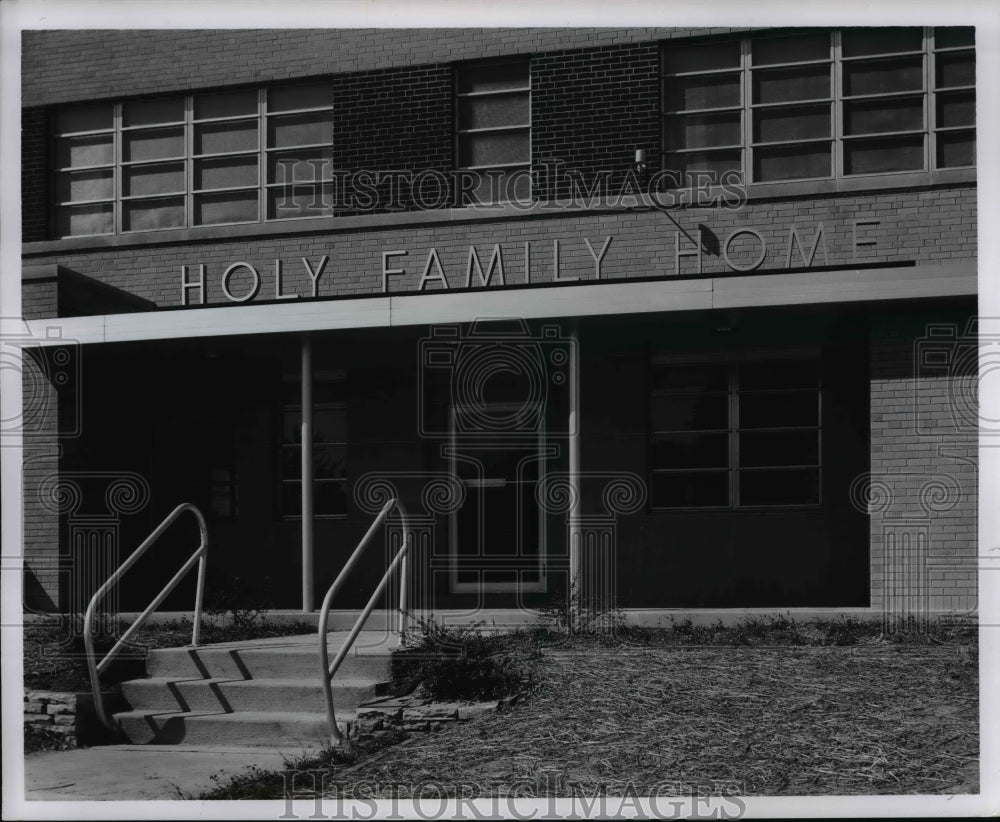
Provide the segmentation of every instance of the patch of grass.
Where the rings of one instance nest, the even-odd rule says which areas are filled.
[[[634,626],[617,619],[613,620],[613,629],[607,631],[570,633],[549,621],[541,623],[526,634],[538,647],[610,647],[635,645],[645,647],[668,646],[852,646],[876,645],[925,646],[948,644],[975,645],[977,640],[976,626],[943,620],[931,621],[925,624],[913,622],[893,626],[889,631],[881,620],[863,619],[853,617],[821,618],[799,621],[785,614],[744,617],[734,623],[724,624],[721,619],[711,624],[696,624],[690,618],[680,619],[670,617],[665,626]]]
[[[525,646],[521,635],[486,631],[484,621],[467,625],[446,626],[432,619],[417,619],[418,631],[409,635],[405,647],[393,655],[392,677],[396,693],[407,693],[421,682],[431,698],[441,700],[483,700],[496,699],[531,690],[535,682],[535,662],[539,652]]]
[[[283,799],[294,791],[294,798],[307,798],[313,789],[317,795],[322,795],[326,780],[376,755],[388,747],[397,744],[406,737],[400,732],[393,731],[379,738],[366,738],[360,741],[346,740],[342,747],[327,747],[317,754],[307,754],[298,759],[287,759],[282,771],[267,771],[253,765],[245,772],[234,777],[212,776],[215,787],[199,795],[197,799],[216,800]]]
[[[27,754],[42,751],[60,751],[73,749],[75,745],[68,741],[66,737],[50,730],[43,726],[25,725],[24,730],[24,753]]]

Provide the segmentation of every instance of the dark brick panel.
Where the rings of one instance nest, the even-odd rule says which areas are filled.
[[[47,112],[44,108],[33,107],[22,109],[21,155],[22,159],[22,226],[23,242],[29,242],[43,240],[49,237],[48,169],[49,159],[47,132]]]
[[[612,191],[618,191],[634,164],[635,148],[647,149],[649,171],[655,170],[659,142],[658,109],[658,46],[655,42],[581,50],[552,52],[536,56],[532,61],[532,163],[536,173],[536,198],[567,197],[570,187],[564,174],[545,175],[542,171],[547,163],[551,169],[561,163],[567,171],[579,173],[583,185],[589,188],[600,173],[607,172]]]
[[[452,128],[453,71],[449,65],[432,65],[361,72],[335,76],[333,81],[335,134],[334,139],[334,169],[349,173],[367,170],[381,174],[392,171],[434,171],[446,173],[453,167]],[[393,200],[406,206],[413,202],[407,181],[412,175],[405,175],[392,184],[387,180],[375,186],[378,203],[384,205],[374,210],[384,212]],[[358,191],[338,190],[338,213],[352,213],[351,203]],[[394,198],[388,188],[393,184],[398,192]]]

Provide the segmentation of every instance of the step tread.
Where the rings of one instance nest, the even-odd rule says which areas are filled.
[[[212,677],[190,677],[180,675],[176,676],[157,676],[128,680],[122,685],[138,685],[142,687],[160,687],[172,684],[223,684],[236,687],[265,687],[269,688],[322,687],[318,676],[313,680],[298,677],[284,678],[274,678],[268,677],[256,678]],[[333,679],[333,688],[344,687],[358,688],[373,687],[389,680],[365,678],[338,678]]]
[[[141,709],[113,714],[116,720],[156,718],[182,718],[193,721],[206,720],[240,723],[271,722],[275,721],[292,722],[326,722],[326,712],[251,711],[226,712],[222,711],[166,711],[158,709]],[[337,713],[338,721],[357,718],[353,710],[347,710]]]
[[[150,653],[198,650],[199,651],[249,649],[286,650],[291,649],[299,650],[318,647],[318,634],[278,637],[266,637],[249,640],[238,640],[227,642],[195,645],[188,645],[151,649]],[[355,640],[355,649],[362,650],[367,646],[382,648],[398,648],[398,640],[394,635],[383,632],[361,632]],[[350,632],[343,632],[327,632],[327,647],[340,646]]]

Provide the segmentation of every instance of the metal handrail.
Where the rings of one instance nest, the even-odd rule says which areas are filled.
[[[384,506],[328,590],[322,604],[319,619],[318,635],[321,676],[327,716],[332,743],[336,744],[344,738],[337,725],[332,690],[332,679],[349,652],[379,598],[384,591],[393,572],[400,566],[400,589],[397,631],[401,641],[405,636],[406,628],[407,554],[410,544],[410,536],[404,507],[395,499],[391,499]],[[376,531],[384,522],[393,507],[398,507],[404,534],[402,546],[388,566],[381,580],[331,664],[329,658],[327,643],[327,631],[330,607],[333,599],[360,558],[363,551]]]
[[[200,637],[200,629],[208,540],[206,523],[200,511],[192,503],[184,503],[177,506],[95,593],[89,603],[84,619],[83,634],[90,680],[96,712],[103,725],[112,730],[114,726],[106,715],[100,693],[99,675],[111,662],[152,613],[194,565],[195,561],[199,561],[192,640],[192,646],[198,646]],[[190,511],[198,522],[200,537],[199,547],[147,608],[133,623],[101,661],[96,663],[91,625],[96,604],[119,579],[123,576],[178,517],[186,511]]]

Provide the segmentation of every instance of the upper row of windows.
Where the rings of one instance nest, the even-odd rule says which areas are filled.
[[[748,184],[970,167],[975,164],[975,61],[973,28],[864,29],[772,35],[664,46],[661,58],[661,169],[674,171],[682,183],[698,172],[737,174]],[[60,238],[332,215],[333,90],[328,80],[70,107],[55,114],[55,229]],[[482,187],[467,194],[471,202],[488,202],[492,190],[523,201],[530,198],[531,114],[529,62],[524,59],[466,66],[457,69],[454,131],[456,168],[484,172]],[[623,154],[631,149],[627,122],[622,122]],[[292,197],[287,182],[296,181]]]

